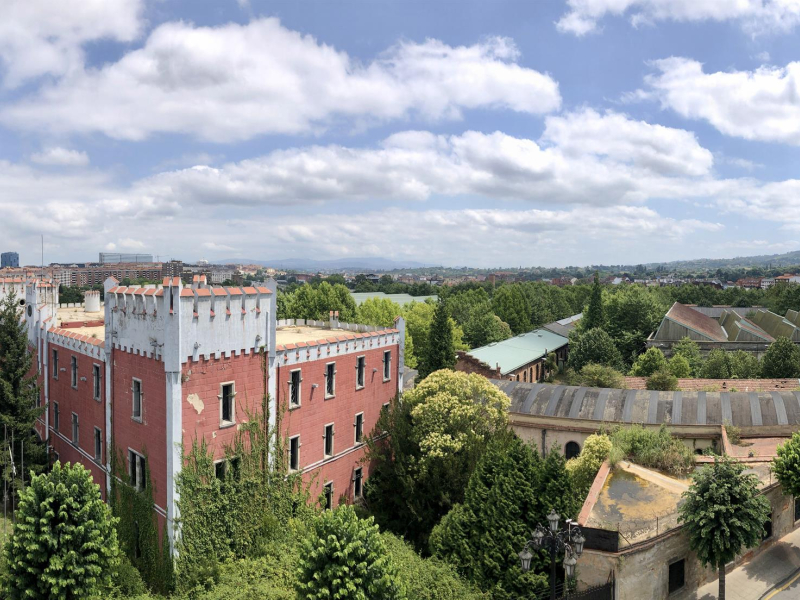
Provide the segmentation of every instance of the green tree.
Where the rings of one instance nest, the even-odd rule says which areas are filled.
[[[599,328],[594,328],[583,333],[573,334],[570,345],[568,365],[579,372],[585,365],[592,363],[609,366],[622,372],[624,365],[622,357],[608,333]]]
[[[583,366],[580,372],[580,384],[588,387],[611,388],[621,389],[625,387],[624,375],[611,367],[590,363]]]
[[[791,495],[796,497],[800,495],[800,432],[794,432],[791,438],[777,448],[777,456],[773,459],[772,470],[780,482],[785,494]]]
[[[725,565],[746,549],[754,546],[761,541],[764,525],[771,511],[770,503],[759,491],[759,479],[753,474],[744,475],[745,466],[728,458],[722,458],[692,474],[693,485],[683,494],[684,502],[678,506],[680,522],[689,538],[690,546],[704,566],[710,565],[719,570],[719,600],[725,600]]]
[[[57,462],[50,473],[34,476],[20,496],[20,503],[12,535],[5,548],[7,572],[3,579],[6,597],[12,600],[52,600],[78,600],[104,597],[113,579],[119,561],[115,522],[107,505],[102,501],[99,486],[93,483],[90,472],[81,465],[62,465]]]
[[[484,591],[491,592],[492,599],[503,600],[527,597],[546,588],[547,577],[533,571],[524,574],[519,565],[517,555],[529,537],[530,533],[549,510],[541,493],[544,481],[541,460],[536,452],[512,433],[500,437],[490,445],[470,478],[463,503],[454,507],[433,530],[430,543],[433,554],[453,563],[462,574]],[[543,561],[539,558],[536,570],[542,571]]]
[[[370,600],[376,598],[388,600],[399,600],[405,598],[405,592],[399,584],[395,566],[390,559],[374,519],[359,519],[353,507],[344,505],[332,511],[325,511],[314,521],[300,553],[297,587],[298,597],[304,600]]]
[[[762,376],[766,378],[795,378],[800,377],[800,349],[792,341],[785,337],[780,337],[770,345],[762,360]]]
[[[623,286],[607,299],[604,307],[606,323],[606,331],[610,334],[621,353],[626,360],[644,350],[646,340],[651,333],[656,330],[667,309],[667,305],[647,289],[639,285]]]
[[[518,285],[503,285],[495,291],[492,301],[492,306],[496,315],[504,322],[508,324],[512,332],[516,335],[530,331],[532,327],[530,319],[531,309],[526,297]]]
[[[755,355],[742,350],[738,350],[728,354],[731,376],[740,379],[750,379],[759,378],[761,371],[761,366],[759,360]]]
[[[396,303],[387,298],[375,297],[371,297],[366,299],[362,304],[357,307],[356,314],[357,323],[385,327],[392,326],[396,318],[402,314],[402,308]]]
[[[685,337],[672,347],[673,356],[682,356],[689,364],[691,376],[699,376],[703,361],[699,345],[693,340],[688,337]]]
[[[595,271],[591,294],[588,305],[583,314],[581,321],[581,330],[586,331],[597,328],[603,328],[605,324],[602,289],[599,279],[599,273]]]
[[[678,378],[670,372],[665,366],[648,376],[646,380],[646,389],[650,390],[667,391],[674,391],[678,390]]]
[[[731,372],[729,358],[727,353],[720,349],[715,349],[710,351],[702,365],[699,372],[700,377],[711,379],[726,379],[731,377]]]
[[[660,349],[652,347],[642,354],[638,356],[634,362],[631,372],[631,376],[648,377],[658,371],[666,370],[668,365],[666,358]]]
[[[581,501],[585,499],[603,462],[607,459],[612,448],[612,444],[609,437],[603,434],[591,434],[586,440],[579,456],[568,461],[565,467],[572,481],[572,485],[577,497]]]
[[[22,320],[22,314],[14,297],[9,293],[0,303],[0,427],[7,426],[8,440],[4,441],[4,449],[0,456],[0,467],[6,480],[13,481],[13,489],[21,489],[22,478],[31,472],[38,473],[43,471],[48,462],[46,448],[34,430],[35,421],[44,411],[44,407],[37,407],[40,394],[33,367],[33,355],[28,350],[28,340],[26,327]],[[8,452],[12,437],[14,441],[13,450],[13,466]],[[21,469],[23,452],[25,460],[25,472]],[[12,475],[16,470],[16,476]]]
[[[404,315],[406,322],[406,332],[413,338],[414,352],[414,356],[418,363],[427,351],[428,339],[436,305],[433,301],[427,301],[425,302],[412,302],[404,307]]]
[[[465,342],[472,348],[481,347],[493,343],[509,339],[513,335],[510,327],[491,311],[490,303],[486,303],[485,310],[476,311],[463,326]]]
[[[681,355],[673,355],[668,362],[668,370],[675,378],[689,378],[691,375],[691,368],[687,359]]]
[[[419,377],[423,379],[432,373],[441,369],[452,369],[456,362],[456,351],[454,341],[453,323],[447,312],[445,303],[440,300],[435,309],[428,337],[428,342],[425,352],[418,363]]]

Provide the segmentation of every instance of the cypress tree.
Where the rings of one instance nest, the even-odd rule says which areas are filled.
[[[604,324],[604,320],[602,294],[602,289],[599,280],[599,273],[595,272],[592,290],[588,307],[582,317],[581,328],[586,331],[596,328],[602,328]]]
[[[28,477],[28,472],[40,473],[47,463],[46,449],[34,429],[35,420],[43,413],[44,408],[37,406],[39,391],[33,366],[33,354],[28,351],[28,341],[26,327],[14,296],[9,293],[0,303],[0,428],[0,432],[7,431],[8,439],[4,441],[3,450],[0,454],[0,463],[7,478],[12,479],[12,470],[17,472],[13,478],[15,489],[20,487],[23,476]],[[12,467],[8,449],[13,434],[13,455],[14,467]],[[25,474],[21,468],[23,451],[25,463]]]
[[[453,327],[444,302],[440,300],[436,306],[431,324],[426,351],[419,365],[419,374],[420,380],[433,372],[443,369],[451,369],[455,366],[456,360],[455,348],[453,340]]]
[[[562,521],[568,518],[577,518],[580,507],[580,502],[574,490],[571,477],[566,469],[566,460],[559,447],[553,445],[542,464],[542,480],[543,492],[541,498],[542,507],[546,510],[553,509],[562,517]]]

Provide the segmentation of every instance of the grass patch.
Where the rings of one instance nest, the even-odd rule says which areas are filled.
[[[682,441],[672,436],[663,424],[658,430],[644,428],[640,425],[627,426],[615,428],[610,435],[612,446],[609,456],[609,461],[612,466],[623,460],[629,460],[643,467],[652,468],[674,475],[684,475],[690,471],[694,463],[694,458],[690,449],[684,445]]]

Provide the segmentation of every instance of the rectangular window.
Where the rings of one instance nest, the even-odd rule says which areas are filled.
[[[78,385],[78,368],[77,357],[73,356],[71,358],[71,386],[77,389]]]
[[[358,389],[363,388],[365,384],[365,356],[361,356],[357,358],[357,363],[356,368],[357,372],[356,387]]]
[[[52,351],[52,376],[54,379],[58,379],[59,368],[58,359],[58,352],[55,348]]]
[[[59,421],[60,419],[59,406],[58,402],[53,402],[54,409],[53,422],[53,427],[56,432],[60,431],[59,430]]]
[[[295,436],[289,439],[289,471],[298,471],[300,467],[300,436]]]
[[[772,518],[770,514],[770,518],[764,523],[764,530],[762,536],[762,541],[767,540],[772,537],[773,528]]]
[[[101,374],[99,365],[93,365],[93,398],[98,401],[101,399]]]
[[[146,465],[145,458],[141,455],[132,450],[129,450],[129,482],[132,487],[138,491],[142,491],[145,489]]]
[[[299,407],[301,403],[301,384],[302,380],[301,373],[301,369],[290,371],[289,392],[289,403],[290,407]]]
[[[668,575],[668,593],[671,594],[683,588],[685,583],[685,560],[682,559],[669,564]]]
[[[331,510],[333,507],[333,482],[329,482],[324,485],[324,492],[323,490],[324,498],[324,510]]]
[[[389,381],[391,378],[391,351],[386,350],[388,351],[384,351],[383,358],[383,381]]]
[[[324,457],[329,458],[333,456],[334,452],[334,425],[330,424],[325,426],[324,441]]]
[[[72,444],[78,447],[79,441],[79,430],[78,415],[74,411],[71,415],[72,429]]]
[[[328,398],[335,396],[335,380],[336,372],[335,363],[326,363],[326,372],[325,376],[326,380],[325,385],[325,397]]]
[[[223,460],[214,463],[215,471],[215,475],[218,480],[224,481],[227,469],[227,461],[223,459]]]
[[[800,520],[800,496],[796,496],[795,498],[794,496],[794,520],[796,521]]]
[[[142,382],[137,379],[133,379],[132,386],[132,418],[138,421],[142,421]]]
[[[353,482],[353,494],[354,498],[362,498],[363,487],[362,483],[363,475],[363,471],[361,467],[355,469],[354,473]]]
[[[102,462],[102,434],[100,428],[94,427],[94,456],[96,461]]]
[[[220,412],[221,426],[229,426],[235,424],[235,383],[222,383],[219,397],[221,414]]]
[[[363,433],[364,417],[363,413],[358,413],[355,417],[354,427],[355,429],[355,437],[354,435],[355,444],[361,444],[363,440]]]

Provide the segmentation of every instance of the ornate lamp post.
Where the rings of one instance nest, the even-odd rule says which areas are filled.
[[[563,563],[565,574],[568,579],[573,577],[578,557],[582,555],[585,539],[577,525],[573,525],[572,520],[567,520],[567,528],[559,530],[560,516],[552,508],[548,518],[548,529],[539,524],[532,533],[532,538],[528,540],[519,555],[522,570],[526,572],[530,570],[531,563],[533,556],[529,548],[540,549],[550,548],[551,572],[550,578],[551,588],[551,600],[556,600],[556,555],[564,553],[565,557]]]

